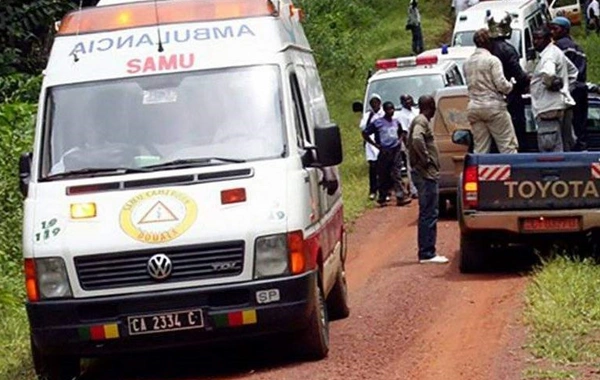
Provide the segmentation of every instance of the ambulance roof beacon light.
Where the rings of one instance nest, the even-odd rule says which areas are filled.
[[[422,57],[411,57],[397,58],[377,60],[376,63],[376,69],[383,70],[392,69],[406,67],[411,67],[423,65],[432,65],[437,64],[438,60],[438,56],[424,56]]]
[[[129,28],[151,26],[156,25],[158,13],[161,25],[176,23],[230,19],[245,17],[266,16],[278,16],[278,11],[272,0],[171,0],[173,1],[127,3],[102,7],[91,7],[68,13],[61,22],[58,31],[58,35],[80,34]]]

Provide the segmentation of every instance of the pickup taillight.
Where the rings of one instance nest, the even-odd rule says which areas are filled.
[[[464,209],[476,209],[478,205],[478,189],[479,185],[478,180],[478,166],[476,165],[465,167],[463,175],[462,191],[463,195],[463,203]]]

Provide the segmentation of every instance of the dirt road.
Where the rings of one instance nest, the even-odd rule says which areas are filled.
[[[325,379],[511,380],[519,379],[524,365],[522,348],[524,332],[519,320],[522,307],[522,294],[527,278],[516,273],[476,275],[461,275],[456,260],[449,265],[419,265],[416,261],[416,233],[417,203],[405,207],[390,207],[369,211],[356,222],[349,237],[349,260],[347,268],[352,310],[350,318],[331,323],[331,349],[329,359],[317,362],[297,362],[281,343],[268,342],[241,347],[225,347],[209,352],[175,353],[93,362],[84,380],[149,379],[155,380],[248,379],[297,379],[302,380]],[[456,220],[448,219],[438,223],[438,251],[453,259],[457,256],[459,231]]]

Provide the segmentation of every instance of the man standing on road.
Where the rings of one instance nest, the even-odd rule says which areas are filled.
[[[550,24],[553,39],[556,46],[562,50],[565,55],[574,65],[577,69],[578,73],[574,84],[570,90],[571,95],[576,104],[572,110],[573,115],[572,124],[577,140],[572,150],[580,151],[587,149],[587,135],[586,130],[588,114],[587,68],[587,58],[580,46],[574,42],[570,35],[571,22],[565,17],[555,17]],[[563,138],[565,137],[565,133],[563,133]]]
[[[400,102],[402,107],[397,116],[399,122],[404,132],[408,135],[412,120],[419,114],[414,107],[414,101],[412,95],[405,94],[400,96]],[[413,199],[417,198],[418,194],[417,190],[413,182],[411,172],[411,166],[408,157],[405,157],[410,194]],[[405,149],[404,153],[407,155],[408,153]]]
[[[535,48],[540,54],[540,58],[534,70],[531,82],[531,95],[532,111],[538,127],[537,135],[538,141],[538,148],[540,152],[563,152],[562,131],[566,128],[565,121],[565,110],[575,104],[569,92],[568,60],[562,51],[552,43],[552,36],[550,30],[544,26],[533,32],[533,43]]]
[[[510,93],[513,86],[503,75],[501,61],[490,53],[491,44],[489,33],[485,28],[476,31],[473,38],[476,48],[475,52],[465,61],[463,67],[468,87],[469,101],[467,109],[469,122],[471,123],[474,141],[474,153],[490,153],[493,138],[500,153],[517,153],[518,143],[504,96]]]
[[[383,104],[384,116],[370,123],[362,133],[364,140],[379,149],[379,154],[377,162],[378,190],[378,203],[381,207],[386,205],[386,198],[390,190],[394,189],[398,206],[402,206],[412,202],[404,190],[401,171],[403,164],[401,141],[404,137],[403,132],[399,124],[398,120],[394,118],[395,107],[393,103],[388,101]],[[375,133],[375,141],[370,137]]]
[[[439,189],[438,185],[440,165],[438,152],[430,122],[436,111],[435,99],[426,95],[419,98],[418,103],[420,114],[413,119],[409,132],[408,142],[409,154],[409,159],[412,165],[412,176],[419,193],[418,246],[418,257],[420,263],[448,263],[446,256],[436,255],[437,224],[439,212]]]
[[[420,54],[424,49],[423,44],[423,40],[421,24],[421,17],[418,9],[417,0],[410,0],[408,11],[408,16],[405,30],[411,30],[412,34],[412,50],[414,55]]]
[[[512,19],[508,13],[497,23],[493,16],[488,17],[488,28],[491,40],[491,46],[490,50],[491,54],[499,58],[501,62],[504,75],[507,80],[514,83],[513,89],[507,97],[507,109],[511,116],[512,122],[518,141],[522,141],[526,133],[525,105],[521,96],[528,92],[529,84],[529,77],[519,63],[520,56],[516,49],[507,41],[511,37],[512,31],[511,23]]]
[[[365,154],[368,165],[369,185],[369,199],[373,201],[376,197],[377,187],[377,161],[379,150],[373,145],[365,142]],[[369,101],[370,111],[364,114],[359,126],[360,126],[361,132],[365,130],[368,125],[374,121],[384,116],[383,110],[381,106],[381,97],[374,92],[370,97]],[[372,139],[376,136],[372,135]]]

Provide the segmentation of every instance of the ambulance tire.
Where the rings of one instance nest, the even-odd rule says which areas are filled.
[[[460,272],[465,273],[477,273],[485,271],[489,269],[490,252],[491,248],[489,242],[487,242],[484,236],[479,236],[472,234],[461,233],[460,238],[460,257],[459,264]]]
[[[327,298],[327,308],[330,322],[331,321],[347,318],[351,312],[348,303],[348,294],[347,283],[345,273],[345,266],[343,262],[336,277],[336,281]]]
[[[313,295],[315,307],[310,316],[307,328],[301,331],[300,341],[298,347],[300,356],[308,360],[320,360],[327,357],[329,349],[329,322],[326,303],[321,286],[319,285],[319,281],[315,279],[314,287],[315,291]]]
[[[44,355],[36,346],[31,338],[31,349],[34,367],[38,380],[71,380],[78,377],[80,374],[80,360],[78,357],[68,356],[54,356]]]

